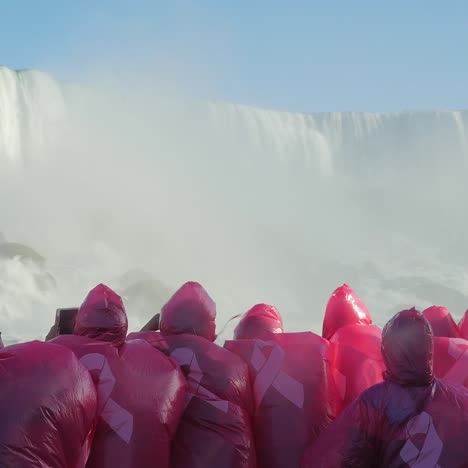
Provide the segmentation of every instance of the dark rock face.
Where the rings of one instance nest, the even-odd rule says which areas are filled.
[[[20,257],[21,259],[30,260],[40,266],[45,266],[46,259],[33,249],[30,247],[19,243],[9,242],[5,242],[1,243],[1,236],[0,239],[0,258],[8,259],[12,259],[16,257]]]
[[[140,318],[146,322],[152,317],[157,314],[173,293],[172,289],[153,277],[152,275],[142,270],[130,270],[121,277],[118,282],[119,286],[117,291],[121,294],[125,301],[127,312]]]

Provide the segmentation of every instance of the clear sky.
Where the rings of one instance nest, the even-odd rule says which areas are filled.
[[[169,0],[165,1],[79,0],[0,0],[0,63],[13,68],[40,68],[64,79],[79,79],[91,69],[100,68],[119,74],[129,70],[178,84],[194,94],[271,108],[298,111],[367,110],[371,111],[468,108],[468,0],[268,0]]]

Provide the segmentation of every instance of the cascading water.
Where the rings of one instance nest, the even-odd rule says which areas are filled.
[[[31,70],[21,71],[13,71],[5,67],[0,67],[0,151],[1,159],[7,159],[13,162],[21,162],[38,149],[51,144],[64,125],[66,109],[61,90],[53,79],[43,73]]]
[[[152,86],[129,86],[60,84],[41,72],[16,72],[0,67],[0,229],[8,240],[31,246],[47,259],[44,266],[18,254],[0,258],[0,329],[7,341],[44,335],[52,323],[55,307],[77,305],[90,287],[103,280],[127,296],[131,326],[139,326],[155,313],[168,293],[186,279],[203,281],[219,304],[220,323],[260,301],[276,303],[284,315],[287,328],[319,330],[327,297],[339,283],[348,282],[364,297],[379,323],[385,322],[391,312],[404,305],[426,306],[433,302],[445,304],[458,316],[468,304],[467,270],[464,265],[468,252],[463,235],[468,225],[463,215],[466,195],[468,112],[340,113],[304,114],[263,110],[241,105],[188,100]]]

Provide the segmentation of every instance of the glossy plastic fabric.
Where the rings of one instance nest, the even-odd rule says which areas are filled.
[[[234,339],[268,339],[271,334],[279,333],[283,333],[283,326],[282,319],[278,311],[274,306],[265,304],[257,304],[242,317],[234,332]]]
[[[169,468],[170,445],[183,411],[186,386],[185,380],[178,366],[165,356],[143,341],[129,341],[118,348],[110,343],[90,338],[70,335],[63,335],[52,341],[69,348],[75,353],[85,367],[90,371],[97,389],[98,397],[98,424],[89,462],[86,468]]]
[[[468,451],[466,447],[466,434],[468,430],[468,393],[460,387],[453,387],[433,377],[432,372],[432,331],[429,324],[422,314],[413,309],[399,314],[387,324],[383,332],[383,355],[387,366],[386,381],[368,389],[344,411],[306,452],[303,461],[303,467],[382,467],[468,467]]]
[[[434,336],[439,337],[445,337],[456,338],[460,337],[460,332],[457,325],[454,320],[447,308],[439,306],[432,306],[423,311],[424,315],[431,325],[433,332]]]
[[[225,342],[225,347],[243,358],[249,367],[254,390],[255,411],[254,428],[258,466],[262,468],[271,468],[298,467],[303,452],[308,442],[312,441],[328,426],[335,416],[336,395],[330,374],[327,359],[328,343],[322,338],[310,332],[298,333],[275,334],[269,341],[253,340],[234,340]]]
[[[441,381],[437,380],[427,386],[406,388],[392,382],[385,382],[369,389],[344,412],[306,453],[303,462],[303,468],[324,468],[347,467],[366,468],[371,467],[380,468],[435,467],[466,468],[468,464],[468,451],[466,447],[466,436],[468,429],[468,393],[460,387],[453,387]]]
[[[165,336],[157,332],[141,332],[128,335],[128,339],[140,338],[144,339],[179,363],[187,379],[189,387],[185,411],[173,444],[171,463],[172,468],[203,468],[207,467],[228,468],[252,468],[256,466],[255,448],[251,429],[252,397],[248,369],[244,362],[238,357],[204,338],[190,335],[179,335]]]
[[[79,363],[74,354],[67,349],[53,344],[35,341],[6,347],[0,351],[0,466],[11,468],[43,467],[52,468],[84,468],[89,455],[95,429],[97,404],[96,391],[88,371]]]
[[[468,309],[460,321],[458,325],[458,330],[459,328],[461,338],[468,340]]]
[[[372,319],[368,311],[366,306],[350,286],[345,284],[335,290],[328,302],[326,309],[323,325],[322,337],[330,339],[337,330],[342,327],[348,325],[368,325],[372,324]]]
[[[460,338],[435,337],[434,340],[434,375],[445,382],[450,384],[463,386],[468,389],[468,341]]]
[[[94,338],[112,343],[117,346],[121,345],[125,341],[128,325],[127,317],[121,297],[112,290],[103,284],[98,284],[89,294],[79,309],[75,322],[74,334]]]
[[[120,297],[106,286],[100,285],[91,291],[78,312],[74,329],[82,336],[66,335],[57,337],[54,341],[73,350],[83,364],[91,373],[97,388],[99,421],[91,454],[87,468],[165,468],[169,466],[170,444],[183,410],[186,386],[184,377],[176,364],[144,341],[125,341],[127,329],[127,317]]]
[[[382,333],[379,327],[372,325],[348,325],[339,329],[330,340],[330,359],[334,380],[339,393],[340,401],[339,413],[352,402],[365,390],[374,385],[383,381],[383,374],[385,367],[381,351]]]
[[[433,333],[430,324],[420,312],[413,308],[396,314],[385,326],[382,335],[382,353],[386,367],[385,380],[395,382],[405,386],[421,386],[430,384],[434,378],[433,373]]]
[[[161,311],[160,322],[160,331],[166,335],[191,334],[204,337],[210,341],[215,341],[216,337],[215,331],[216,305],[204,288],[199,283],[193,282],[188,282],[181,287],[171,298]]]

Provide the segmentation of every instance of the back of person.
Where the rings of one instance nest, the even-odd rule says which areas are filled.
[[[351,287],[345,284],[334,291],[328,302],[324,318],[322,335],[330,342],[329,354],[335,384],[338,389],[340,397],[338,412],[339,413],[365,390],[383,380],[382,375],[384,368],[381,352],[381,331],[377,326],[373,325],[371,316],[366,306]]]
[[[7,468],[84,468],[88,459],[96,425],[97,396],[95,388],[88,372],[70,350],[57,345],[35,341],[6,347],[0,351],[0,466]]]
[[[452,316],[447,308],[440,306],[431,306],[423,311],[423,314],[428,321],[431,325],[433,331],[434,337],[439,337],[460,338],[460,331]]]
[[[281,318],[273,306],[257,305],[244,316],[236,328],[234,340],[226,341],[225,348],[240,356],[248,364],[254,391],[255,412],[254,429],[258,466],[266,468],[298,467],[305,446],[330,424],[335,415],[334,404],[336,399],[329,373],[327,358],[328,341],[310,332],[300,333],[278,333],[281,324]]]
[[[345,284],[335,290],[327,303],[323,324],[322,335],[325,339],[330,340],[337,331],[341,328],[348,325],[372,325],[372,319],[368,310],[364,302],[360,299],[352,288]]]
[[[386,366],[385,381],[370,388],[345,410],[342,414],[306,453],[303,460],[303,467],[388,467],[392,468],[425,467],[455,468],[468,466],[468,450],[464,441],[468,427],[468,393],[460,387],[453,387],[434,378],[432,368],[433,340],[431,326],[420,312],[410,309],[399,313],[387,324],[383,332],[382,351]]]
[[[430,323],[434,334],[434,354],[433,363],[434,375],[438,378],[449,384],[463,386],[468,388],[468,341],[460,337],[460,331],[457,326],[450,313],[445,307],[433,306],[422,312]]]
[[[186,408],[173,444],[171,463],[172,468],[200,468],[204,467],[231,468],[251,468],[256,466],[255,451],[251,427],[252,395],[247,366],[239,357],[213,343],[215,337],[215,328],[216,306],[206,291],[197,283],[186,283],[175,294],[163,308],[161,312],[161,332],[150,331],[130,334],[127,340],[143,339],[176,361],[181,367],[186,377],[189,388],[187,395]]]
[[[82,336],[70,335],[60,336],[52,341],[71,349],[90,372],[97,387],[99,420],[88,468],[140,468],[169,467],[170,447],[183,411],[186,387],[185,380],[178,366],[143,340],[124,342],[127,329],[127,319],[121,299],[107,287],[100,285],[91,292],[81,307],[76,318],[75,332]]]
[[[381,329],[374,325],[347,325],[337,330],[330,340],[330,363],[335,384],[338,390],[340,399],[338,412],[340,412],[356,399],[362,392],[383,380],[384,363],[381,352]]]
[[[458,324],[458,329],[460,333],[460,337],[465,339],[468,340],[468,309],[463,316]]]
[[[468,341],[462,338],[434,337],[434,373],[436,377],[447,383],[454,385],[462,386],[468,389]]]
[[[266,304],[258,304],[253,307],[245,314],[243,316],[236,327],[234,333],[234,339],[238,340],[242,339],[267,339],[275,334],[284,332],[283,327],[282,318],[278,311],[274,306]]]

